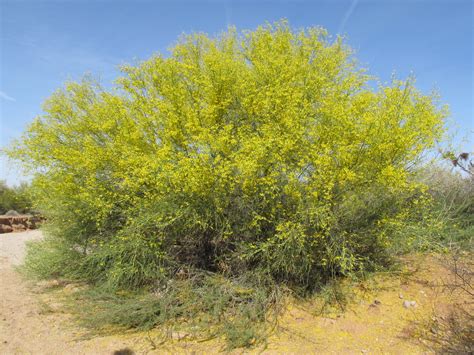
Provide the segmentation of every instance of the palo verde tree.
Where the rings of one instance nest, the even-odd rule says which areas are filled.
[[[412,80],[373,85],[367,73],[358,67],[351,50],[340,38],[333,40],[320,27],[294,31],[284,21],[263,26],[253,31],[239,33],[232,29],[214,38],[199,33],[185,36],[173,47],[168,57],[157,55],[135,66],[125,66],[113,89],[105,90],[91,79],[66,84],[46,101],[43,114],[32,123],[22,138],[8,151],[11,157],[21,161],[34,177],[33,184],[36,202],[50,223],[50,237],[44,242],[42,252],[55,254],[46,272],[122,288],[156,287],[162,281],[198,270],[235,277],[249,270],[261,270],[276,280],[307,287],[330,276],[371,268],[382,263],[391,241],[383,223],[406,218],[408,205],[417,202],[423,188],[411,178],[412,170],[422,156],[442,135],[446,111],[439,107],[436,96],[422,94],[414,88]]]

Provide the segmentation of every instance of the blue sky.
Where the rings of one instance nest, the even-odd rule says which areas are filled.
[[[4,146],[21,133],[32,119],[41,113],[41,103],[68,79],[78,79],[86,72],[100,77],[105,84],[117,76],[117,65],[147,58],[155,52],[165,53],[180,34],[198,31],[215,34],[234,24],[239,30],[252,29],[265,22],[287,18],[293,27],[323,26],[332,34],[345,34],[347,41],[356,51],[360,64],[383,81],[388,81],[393,73],[403,79],[412,72],[416,77],[418,88],[427,93],[434,89],[439,90],[443,102],[450,105],[452,122],[459,132],[456,142],[466,150],[474,151],[473,26],[473,1],[469,0],[367,0],[305,1],[301,0],[271,1],[246,1],[216,0],[176,1],[64,0],[46,1],[0,0],[1,22],[0,41],[1,60],[0,83],[0,106],[1,127],[0,146]],[[16,184],[22,177],[15,167],[2,160],[0,166],[0,179],[6,179],[9,184]]]

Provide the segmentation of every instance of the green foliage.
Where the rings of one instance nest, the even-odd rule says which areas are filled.
[[[274,320],[279,307],[272,307],[282,297],[279,288],[265,275],[244,275],[238,279],[230,279],[217,275],[196,273],[184,279],[170,280],[152,293],[118,292],[102,287],[90,289],[76,293],[71,307],[77,311],[80,307],[80,316],[83,323],[101,333],[133,328],[147,330],[159,325],[167,337],[177,333],[182,333],[191,338],[210,338],[219,336],[226,338],[228,347],[231,348],[254,345],[263,341],[266,331],[265,322]]]
[[[114,88],[108,92],[88,78],[78,83],[69,83],[45,102],[44,114],[36,119],[9,153],[32,172],[35,198],[50,223],[50,237],[28,254],[27,267],[45,277],[47,269],[63,277],[107,286],[108,290],[158,290],[166,281],[201,272],[233,280],[254,271],[301,290],[311,290],[333,277],[385,266],[398,231],[394,225],[419,218],[413,203],[424,196],[424,185],[413,179],[413,168],[442,135],[446,110],[438,105],[436,96],[418,93],[411,79],[371,88],[369,76],[357,66],[349,47],[339,38],[333,41],[322,28],[294,31],[283,21],[241,34],[232,29],[213,39],[199,33],[183,37],[167,57],[156,56],[135,66],[124,66]],[[199,311],[222,314],[213,307],[234,305],[234,295],[219,303],[217,296],[208,303],[198,297],[200,286],[191,281],[190,297],[172,307],[176,312],[164,318],[193,315],[186,309],[195,301]],[[158,315],[140,317],[141,312],[165,306],[147,299],[145,307],[128,313],[140,324],[154,325]],[[228,340],[236,344],[235,335],[247,328],[244,344],[254,337],[251,329],[230,317]],[[38,261],[41,254],[51,258],[52,267]],[[122,311],[135,307],[132,302],[120,303]],[[221,283],[215,291],[223,292]]]
[[[5,181],[0,181],[0,214],[4,214],[10,210],[13,210],[20,213],[26,213],[30,212],[32,207],[32,203],[31,198],[29,192],[29,185],[25,183],[20,184],[19,186],[11,187],[8,186]]]
[[[441,252],[455,248],[472,249],[472,240],[474,229],[474,186],[472,177],[462,175],[457,172],[448,169],[435,163],[430,164],[418,170],[415,178],[426,187],[426,192],[416,198],[412,198],[407,206],[397,217],[387,221],[383,221],[383,234],[389,234],[391,238],[389,251],[396,254],[412,251],[434,251]]]
[[[67,273],[70,275],[74,272],[76,262],[80,257],[77,252],[71,249],[60,240],[55,238],[49,238],[41,242],[28,242],[26,248],[28,257],[26,258],[25,263],[21,268],[21,271],[32,278],[43,279],[58,277]]]
[[[432,168],[426,171],[424,178],[429,187],[430,193],[433,197],[436,209],[442,215],[449,219],[452,223],[456,223],[463,227],[474,226],[474,175],[463,175],[456,171],[449,170],[445,168]]]

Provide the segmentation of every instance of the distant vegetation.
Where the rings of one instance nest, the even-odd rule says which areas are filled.
[[[0,181],[0,214],[4,214],[11,210],[15,211],[19,213],[27,213],[31,211],[32,203],[30,195],[28,190],[29,186],[27,183],[23,183],[18,186],[12,187],[8,186],[5,181]]]
[[[447,170],[422,169],[423,156],[443,137],[446,109],[440,106],[436,95],[425,95],[416,90],[412,79],[373,86],[365,70],[359,69],[349,47],[340,39],[332,40],[322,28],[293,31],[284,21],[241,34],[232,29],[213,39],[200,33],[182,37],[169,57],[156,56],[136,66],[125,66],[112,91],[106,91],[90,79],[68,84],[45,102],[44,114],[33,122],[23,138],[10,151],[10,156],[23,162],[33,175],[35,202],[48,219],[47,238],[30,246],[25,269],[38,277],[83,281],[93,286],[77,297],[89,307],[80,308],[88,323],[100,329],[107,324],[128,328],[149,328],[158,325],[190,328],[199,335],[224,335],[230,347],[249,346],[264,338],[269,319],[277,316],[283,292],[305,296],[322,288],[337,277],[359,277],[369,272],[389,268],[395,256],[407,251],[441,249],[450,243],[465,243],[472,224],[472,182]]]

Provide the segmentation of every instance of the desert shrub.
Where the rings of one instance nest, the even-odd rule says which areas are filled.
[[[160,325],[164,338],[171,338],[175,334],[180,334],[189,339],[204,338],[208,339],[218,336],[226,337],[228,348],[247,346],[262,342],[268,330],[265,323],[274,323],[281,308],[282,290],[264,273],[242,275],[238,278],[226,278],[216,274],[196,272],[185,278],[170,280],[151,293],[137,292],[116,292],[105,286],[88,289],[75,293],[69,306],[79,314],[81,322],[102,334],[120,330],[135,328],[147,330]]]
[[[5,181],[0,181],[0,214],[3,214],[11,210],[21,213],[27,213],[31,211],[32,203],[31,198],[29,192],[29,186],[27,183],[23,183],[17,186],[11,187],[8,186]]]
[[[414,194],[402,199],[406,202],[403,208],[398,208],[398,213],[387,219],[383,219],[378,222],[380,227],[379,237],[385,238],[390,253],[399,254],[416,251],[432,251],[441,252],[454,251],[460,248],[467,250],[472,249],[472,239],[474,228],[474,187],[472,176],[464,174],[447,166],[441,161],[432,161],[418,168],[412,178],[425,186]]]
[[[433,197],[435,204],[435,208],[443,215],[450,219],[450,222],[457,223],[461,226],[466,227],[474,225],[474,175],[462,175],[459,171],[440,167],[433,167],[425,172],[424,177],[426,184],[429,188],[429,192]]]
[[[27,243],[26,248],[28,257],[20,270],[30,277],[40,279],[57,278],[67,274],[69,278],[73,279],[79,263],[81,259],[81,255],[78,251],[71,248],[69,243],[65,243],[61,238],[51,237],[41,242],[31,242]]]
[[[349,47],[339,38],[333,40],[319,27],[294,32],[284,21],[241,34],[232,29],[214,38],[201,34],[186,35],[173,47],[169,58],[158,55],[135,66],[125,66],[113,89],[105,90],[90,78],[69,83],[46,101],[43,114],[32,123],[24,135],[9,152],[10,157],[21,161],[34,177],[35,200],[48,217],[51,231],[45,243],[59,244],[56,253],[75,254],[71,261],[76,267],[52,268],[62,270],[62,277],[82,280],[115,289],[158,289],[163,282],[201,271],[235,279],[251,271],[270,275],[273,280],[301,289],[310,289],[333,277],[384,266],[393,234],[388,225],[412,218],[410,206],[423,195],[423,185],[412,178],[413,168],[443,134],[443,120],[446,114],[435,95],[424,95],[415,89],[413,79],[374,86],[363,69],[359,68]]]

